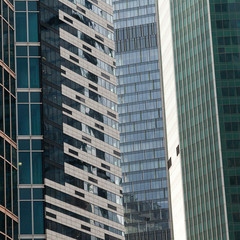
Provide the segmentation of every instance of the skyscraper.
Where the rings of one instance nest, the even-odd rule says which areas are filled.
[[[13,0],[8,1],[0,1],[0,239],[17,239],[17,224],[18,220],[17,215],[17,165],[16,150],[17,146],[16,141],[16,107],[15,84],[15,70],[14,47],[14,11]]]
[[[226,1],[207,0],[189,1],[164,0],[159,2],[160,35],[162,58],[162,64],[167,141],[168,159],[172,214],[174,239],[240,239],[240,141],[239,137],[240,97],[240,67],[239,63],[240,57],[239,49],[240,39],[239,34],[240,20],[239,16],[240,6],[239,1]]]
[[[36,238],[45,239],[44,222],[44,195],[43,172],[42,168],[43,160],[43,148],[42,143],[43,139],[41,121],[42,123],[41,109],[42,105],[41,96],[42,91],[41,87],[40,70],[40,45],[38,21],[39,14],[38,7],[38,1],[15,1],[16,36],[16,62],[17,84],[17,109],[18,129],[17,133],[18,147],[18,157],[19,177],[18,181],[19,199],[19,210],[18,214],[19,218],[19,239],[32,238]]]
[[[124,0],[120,1],[114,0],[114,17],[116,49],[118,88],[119,108],[119,116],[121,139],[120,147],[122,156],[123,184],[126,236],[126,240],[145,239],[151,240],[170,239],[170,234],[168,220],[168,199],[163,125],[161,93],[160,81],[159,60],[157,37],[156,5],[154,0],[148,1],[128,1]]]
[[[19,86],[18,91],[22,97],[18,99],[19,124],[18,128],[19,150],[19,162],[21,166],[19,177],[20,209],[20,234],[22,239],[40,238],[45,239],[68,239],[115,240],[124,239],[122,195],[119,143],[115,66],[115,53],[112,3],[108,0],[95,1],[42,0],[38,1],[19,1],[16,15],[19,19],[16,36],[24,34],[25,38],[17,41],[17,51],[22,54],[17,56],[17,61],[26,61],[19,65],[20,69],[17,73],[25,85]],[[42,209],[42,190],[44,186],[44,217]],[[28,215],[21,214],[28,208]]]

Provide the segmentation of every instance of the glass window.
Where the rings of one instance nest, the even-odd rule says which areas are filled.
[[[42,150],[42,140],[38,139],[34,140],[36,139],[32,140],[32,150]]]
[[[17,87],[20,88],[28,88],[28,62],[27,58],[18,58],[17,61],[17,79],[18,79],[17,83]]]
[[[32,156],[32,172],[33,184],[41,184],[43,183],[42,176],[42,153],[34,153],[33,151]]]
[[[43,202],[41,201],[35,201],[33,202],[34,216],[34,233],[37,234],[44,234],[44,229],[43,218],[44,220],[43,211]]]
[[[30,150],[30,140],[19,140],[18,143],[19,150]]]
[[[31,58],[29,59],[30,61],[30,87],[33,88],[38,88],[40,87],[39,78],[39,59],[37,58]]]
[[[2,158],[0,158],[0,184],[1,182],[0,187],[0,205],[5,206],[5,202],[4,187],[4,162]],[[0,222],[1,224],[1,220]],[[0,229],[1,231],[1,227]]]
[[[29,135],[29,105],[27,104],[18,104],[18,134],[21,135]]]
[[[35,102],[33,103],[40,102],[40,92],[32,92],[31,95],[31,101],[32,103]]]
[[[19,183],[22,184],[30,184],[30,153],[28,152],[24,153],[20,152],[19,155]]]
[[[40,108],[40,104],[31,104],[31,134],[34,135],[41,135],[41,119]]]
[[[32,234],[32,217],[31,202],[29,201],[22,201],[24,202],[20,202],[20,234]]]
[[[17,95],[19,104],[20,103],[28,103],[29,101],[29,99],[28,92],[18,92]]]
[[[23,2],[17,1],[15,1],[15,10],[18,11],[26,11],[26,1],[21,1]]]
[[[27,42],[27,34],[26,17],[26,13],[24,12],[17,12],[16,15],[16,41],[19,42]],[[16,2],[16,7],[18,3],[19,5],[20,3],[21,2]],[[24,4],[26,3],[24,2],[23,2]]]
[[[31,189],[29,188],[20,188],[20,200],[30,200],[31,198]]]
[[[37,11],[37,2],[35,1],[29,1],[28,4],[28,11]]]
[[[38,56],[39,54],[39,47],[37,46],[29,46],[29,55],[32,56]]]
[[[43,199],[43,189],[41,188],[34,188],[33,191],[33,199]]]
[[[0,211],[0,231],[4,233],[5,233],[5,214],[4,213]]]
[[[7,216],[7,232],[8,236],[12,237],[12,219],[11,218]]]
[[[19,56],[27,56],[27,46],[17,46],[16,49],[16,55]]]
[[[29,23],[28,21],[29,27],[29,42],[38,42],[38,14],[36,13],[28,13],[28,17]]]
[[[11,201],[12,193],[11,177],[11,165],[7,163],[6,164],[6,205],[9,210],[12,211],[12,199]]]

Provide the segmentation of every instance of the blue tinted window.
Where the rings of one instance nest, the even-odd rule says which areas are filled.
[[[38,56],[39,54],[39,47],[37,46],[29,46],[29,55],[32,56]]]
[[[34,217],[34,233],[37,234],[44,234],[44,229],[43,218],[44,220],[43,213],[43,202],[41,201],[35,201],[34,203],[33,201]]]
[[[19,140],[18,142],[18,146],[19,150],[30,150],[30,140]]]
[[[37,2],[35,1],[29,1],[28,4],[28,11],[37,11]]]
[[[17,87],[20,88],[27,88],[28,86],[28,63],[27,58],[18,58],[17,61],[17,79],[18,79],[17,83]]]
[[[29,201],[22,201],[24,202],[20,202],[20,234],[32,234],[32,219],[31,202]]]
[[[18,134],[21,135],[29,135],[29,105],[27,104],[18,104]]]
[[[37,58],[30,58],[30,87],[33,88],[38,88],[40,87],[39,80],[39,59]]]
[[[31,189],[29,188],[20,188],[20,200],[26,200],[31,199]]]
[[[22,13],[23,12],[19,13],[16,13],[16,41],[19,42],[26,42],[27,40],[27,34],[26,17],[26,13]]]
[[[37,13],[30,13],[28,14],[29,20],[29,42],[38,42],[38,17]]]
[[[40,153],[32,153],[32,170],[33,184],[41,184],[43,183],[42,178],[42,154]]]
[[[18,92],[17,96],[18,98],[18,102],[21,103],[28,103],[29,101],[29,99],[28,92]]]
[[[43,199],[43,189],[41,188],[34,188],[33,191],[33,199]]]
[[[4,184],[0,184],[0,205],[3,205],[4,206],[5,201],[4,188]],[[0,183],[4,183],[4,162],[1,158],[0,161]],[[1,232],[1,227],[0,230]],[[1,220],[0,222],[1,224]]]
[[[28,152],[21,153],[23,152],[19,153],[19,183],[22,184],[30,184],[30,153]]]
[[[38,104],[31,104],[31,134],[34,135],[40,135],[41,133],[41,122],[40,109],[40,105]]]
[[[26,11],[26,2],[25,1],[19,2],[21,1],[15,1],[15,10],[18,11]]]
[[[31,95],[31,102],[34,103],[32,102],[36,103],[34,102],[40,102],[40,92],[32,92]]]
[[[32,150],[41,150],[42,148],[42,141],[39,139],[35,140],[32,140]]]
[[[17,56],[27,56],[27,47],[25,46],[17,46],[16,48],[16,52]]]

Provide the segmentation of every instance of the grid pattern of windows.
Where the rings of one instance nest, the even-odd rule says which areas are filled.
[[[44,161],[46,212],[45,220],[46,224],[46,238],[57,235],[62,239],[66,236],[74,238],[102,240],[113,239],[124,239],[123,215],[120,160],[116,86],[114,50],[112,18],[112,13],[109,1],[55,0],[40,0],[41,57],[42,77],[43,136],[44,150],[43,157]]]
[[[168,204],[166,170],[165,152],[163,140],[163,127],[161,97],[158,48],[157,43],[157,26],[155,18],[155,1],[120,1],[114,0],[114,17],[116,48],[118,87],[117,89],[119,102],[119,125],[121,136],[120,143],[121,155],[121,163],[123,174],[123,187],[125,214],[126,240],[145,239],[170,239],[168,219]]]
[[[240,172],[239,161],[240,154],[239,133],[240,103],[240,96],[239,91],[240,87],[239,64],[240,24],[239,17],[240,5],[238,1],[232,1],[230,2],[225,0],[220,3],[216,1],[210,1],[211,20],[213,41],[214,60],[216,76],[217,99],[218,105],[222,153],[224,177],[224,182],[226,190],[226,195],[227,215],[229,230],[229,239],[239,240],[239,232],[240,228],[239,219],[240,205],[236,204],[238,200]],[[232,205],[234,202],[234,208]],[[228,74],[223,74],[224,72]]]
[[[13,0],[9,1],[0,1],[0,239],[17,239],[18,232],[17,225],[18,220],[17,215],[17,172],[16,149],[17,148],[16,141],[16,107],[15,84],[15,72],[14,49],[14,25],[13,12],[14,14]]]
[[[18,157],[19,177],[18,181],[19,185],[18,191],[19,195],[19,239],[27,238],[32,239],[38,238],[45,239],[44,233],[43,184],[43,174],[42,167],[43,163],[42,156],[43,152],[42,139],[42,125],[41,110],[42,106],[41,97],[40,68],[40,56],[39,48],[40,48],[38,31],[38,1],[15,1],[16,35],[16,63],[17,85],[17,104],[18,148]]]

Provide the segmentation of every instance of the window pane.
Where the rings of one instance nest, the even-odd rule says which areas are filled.
[[[29,105],[27,104],[18,104],[18,134],[21,135],[29,135]]]
[[[39,59],[37,58],[30,58],[30,87],[33,88],[38,88],[40,87],[39,80]]]
[[[4,161],[1,157],[0,159],[0,184],[1,182],[0,187],[0,205],[4,206],[5,204],[4,187]]]
[[[28,13],[29,20],[28,24],[29,22],[29,42],[38,42],[38,17],[37,13]]]
[[[41,184],[43,183],[42,178],[42,154],[40,153],[32,153],[32,170],[33,184]]]
[[[11,211],[13,210],[11,209],[12,207],[11,194],[12,196],[11,191],[12,190],[11,183],[11,165],[7,163],[6,164],[6,202],[7,208]]]
[[[23,201],[25,202],[20,202],[20,234],[32,234],[32,219],[31,202],[29,201]]]
[[[26,42],[27,40],[27,34],[26,17],[26,13],[21,13],[23,12],[19,13],[20,12],[16,13],[16,41],[19,42]],[[19,3],[18,1],[17,3]]]
[[[31,134],[34,135],[41,135],[41,124],[40,109],[40,105],[38,104],[31,104]]]
[[[28,152],[26,153],[19,153],[19,183],[22,184],[30,184],[30,153]]]
[[[28,88],[28,63],[27,58],[18,58],[17,61],[17,87],[20,88]]]
[[[43,216],[43,202],[41,201],[37,201],[33,202],[34,206],[33,205],[34,211],[34,233],[37,234],[44,234]]]

